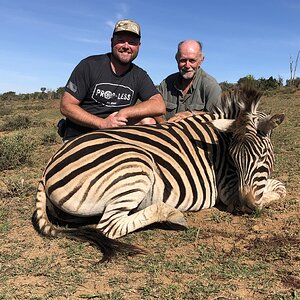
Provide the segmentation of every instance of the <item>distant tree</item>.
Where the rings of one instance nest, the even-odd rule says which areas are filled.
[[[62,96],[65,90],[65,88],[63,87],[59,87],[56,91],[56,97],[54,98],[60,99]]]
[[[278,76],[278,82],[279,86],[283,86],[283,78],[280,76]]]
[[[258,79],[257,81],[257,85],[259,89],[264,90],[272,90],[277,89],[280,85],[279,81],[278,81],[272,76],[267,79],[263,78]]]
[[[297,54],[296,60],[294,68],[293,76],[293,80],[295,80],[296,76],[296,73],[298,64],[300,49]]]
[[[222,91],[226,91],[232,89],[235,85],[233,83],[229,83],[226,81],[219,83],[220,87],[221,85]]]
[[[286,86],[293,86],[299,88],[300,86],[300,77],[296,77],[296,78],[292,80],[292,83],[291,80],[287,80],[286,82]]]
[[[294,66],[294,62],[291,55],[290,58],[290,80],[288,81],[290,86],[294,85],[294,82],[296,78],[296,74],[298,63],[299,58],[300,50],[299,50],[296,57],[295,65]]]
[[[41,99],[45,98],[44,97],[43,93],[39,92],[35,92],[31,94],[31,98],[35,100]]]
[[[1,99],[4,100],[15,100],[17,97],[16,93],[12,91],[8,91],[10,92],[6,92],[1,95]]]
[[[20,97],[22,100],[30,100],[30,98],[31,94],[21,94]]]
[[[292,56],[290,56],[290,65],[289,63],[290,69],[290,76],[289,85],[292,85],[293,79],[293,63]]]
[[[257,82],[254,77],[255,76],[248,74],[250,75],[246,75],[245,77],[240,78],[237,82],[238,85],[244,84],[248,83],[256,85],[257,83]]]
[[[43,94],[46,90],[46,87],[41,87],[41,89],[40,89]]]

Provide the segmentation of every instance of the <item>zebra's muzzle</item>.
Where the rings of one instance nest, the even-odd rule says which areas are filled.
[[[251,187],[247,185],[245,187],[244,185],[240,191],[240,195],[241,211],[245,213],[251,213],[257,208],[255,196]]]

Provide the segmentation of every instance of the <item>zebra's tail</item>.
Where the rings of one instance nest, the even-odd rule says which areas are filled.
[[[47,214],[47,200],[44,186],[43,181],[40,181],[38,187],[36,199],[36,209],[32,217],[32,222],[33,226],[38,233],[44,236],[56,237],[59,235],[63,235],[70,239],[73,239],[85,242],[89,242],[96,245],[100,249],[103,254],[103,256],[100,262],[105,262],[110,260],[113,256],[119,252],[124,253],[128,255],[145,254],[146,252],[145,250],[136,246],[120,242],[121,241],[114,240],[107,237],[99,230],[95,228],[86,226],[82,227],[74,228],[67,228],[57,227],[49,221]]]

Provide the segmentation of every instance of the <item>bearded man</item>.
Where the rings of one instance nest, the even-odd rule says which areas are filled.
[[[202,46],[201,42],[194,40],[186,40],[179,43],[175,58],[177,62],[179,72],[170,75],[161,82],[158,88],[165,101],[167,110],[165,116],[157,118],[156,119],[161,123],[167,120],[170,122],[176,122],[186,117],[193,115],[201,114],[207,112],[211,112],[214,106],[219,107],[221,99],[221,88],[215,78],[214,78],[208,74],[200,67],[204,59],[204,55],[202,51]]]
[[[165,114],[165,104],[162,97],[146,72],[131,62],[137,57],[141,43],[141,32],[139,24],[131,20],[121,20],[116,23],[111,40],[111,52],[109,53],[96,55],[85,58],[75,67],[65,87],[65,91],[61,100],[60,107],[60,111],[66,118],[65,122],[60,120],[58,127],[60,134],[65,142],[80,135],[93,130],[139,124],[156,124],[154,117]]]

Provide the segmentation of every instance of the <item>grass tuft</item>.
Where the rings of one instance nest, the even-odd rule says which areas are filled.
[[[30,165],[32,161],[33,151],[35,147],[35,142],[29,137],[24,134],[19,133],[13,136],[8,136],[0,137],[0,171],[13,169],[20,166]]]

